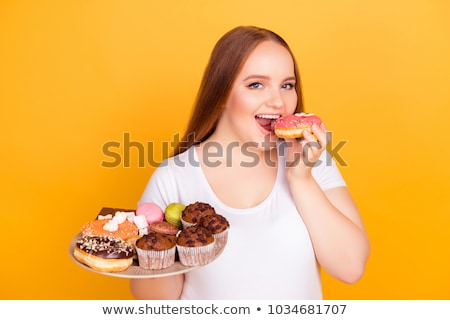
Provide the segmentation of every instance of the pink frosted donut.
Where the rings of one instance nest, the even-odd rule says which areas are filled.
[[[164,213],[161,208],[157,204],[153,203],[143,203],[137,207],[136,212],[136,216],[141,215],[145,216],[147,221],[149,225],[157,221],[162,221],[164,217]]]
[[[319,117],[312,114],[300,113],[295,114],[283,116],[275,120],[273,125],[275,134],[281,138],[303,138],[303,130],[309,130],[313,124],[321,125],[322,121]]]

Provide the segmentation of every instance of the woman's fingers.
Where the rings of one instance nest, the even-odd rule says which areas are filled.
[[[296,139],[285,139],[286,144],[287,148],[287,153],[286,158],[288,162],[288,167],[296,166],[298,163],[303,157],[303,151],[304,145],[303,147],[302,141],[303,139],[299,141]]]
[[[311,130],[304,130],[303,134],[303,138],[298,140],[294,139],[285,139],[288,147],[287,159],[290,167],[296,166],[300,163],[307,167],[312,167],[317,161],[324,150],[325,150],[328,143],[328,131],[324,124],[318,125],[314,124],[311,128]]]
[[[319,126],[315,124],[313,124],[312,128],[311,126],[311,131],[307,130],[304,131],[304,136],[307,141],[313,143],[311,144],[317,146],[321,145],[320,146],[319,148],[326,147],[327,143],[328,143],[327,138],[327,131],[325,126],[323,125]],[[313,142],[318,142],[316,143]]]

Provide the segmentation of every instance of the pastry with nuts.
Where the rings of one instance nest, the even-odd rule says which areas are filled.
[[[75,258],[80,262],[90,267],[95,270],[105,272],[116,272],[123,271],[129,268],[133,264],[134,249],[130,244],[121,239],[111,236],[105,235],[97,236],[86,235],[80,237],[77,241],[73,253]]]

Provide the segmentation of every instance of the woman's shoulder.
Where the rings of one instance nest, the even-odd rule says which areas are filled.
[[[196,168],[201,167],[194,147],[192,147],[187,150],[174,156],[167,158],[161,162],[157,169],[160,169],[162,168],[177,169]]]
[[[200,168],[200,165],[194,152],[195,152],[194,148],[190,148],[184,152],[168,158],[162,161],[159,165],[154,171],[152,175],[152,179],[175,180],[191,178],[197,175]]]

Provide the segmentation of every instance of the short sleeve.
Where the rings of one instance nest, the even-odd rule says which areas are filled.
[[[341,174],[335,162],[330,153],[324,151],[315,165],[312,170],[312,174],[315,179],[323,191],[332,188],[346,186],[346,183]]]
[[[138,202],[138,206],[143,203],[147,203],[150,202],[158,204],[161,208],[165,208],[171,201],[172,196],[170,191],[174,189],[170,187],[171,181],[169,173],[167,169],[167,164],[163,163],[159,167],[155,169],[149,180],[139,201]]]

